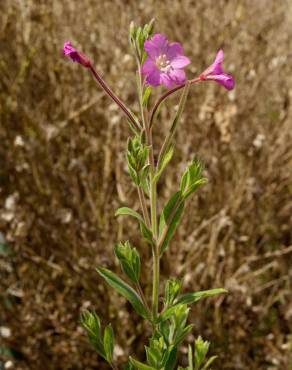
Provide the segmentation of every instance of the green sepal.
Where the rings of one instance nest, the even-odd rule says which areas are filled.
[[[144,318],[148,319],[149,317],[147,309],[144,305],[140,297],[136,291],[114,273],[106,268],[99,267],[95,270],[106,280],[109,285],[115,289],[130,302],[137,313]]]

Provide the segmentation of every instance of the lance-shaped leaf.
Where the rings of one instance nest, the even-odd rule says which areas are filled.
[[[209,290],[196,292],[184,294],[177,298],[177,299],[175,302],[175,304],[191,304],[196,302],[203,298],[209,297],[224,293],[227,293],[227,290],[222,288],[216,288],[218,289],[213,289]]]
[[[98,269],[97,267],[97,272],[106,280],[109,285],[115,289],[131,303],[136,312],[144,318],[146,319],[148,318],[148,314],[147,310],[142,301],[140,297],[135,290],[120,278],[114,273],[111,271],[105,268],[99,267]]]
[[[152,87],[151,86],[147,86],[143,95],[143,98],[142,103],[143,107],[146,107],[148,104],[149,99],[152,91]]]
[[[159,233],[159,245],[161,255],[165,251],[181,219],[184,209],[185,204],[180,191],[174,194],[164,208],[160,218]]]
[[[82,313],[81,318],[81,323],[82,325],[86,330],[90,341],[95,350],[105,359],[106,359],[106,355],[103,344],[102,337],[100,321],[99,317],[97,316],[95,312],[86,311]]]
[[[114,343],[114,335],[113,330],[111,324],[110,324],[105,328],[104,335],[104,339],[103,343],[107,361],[110,363],[112,363],[113,359]]]
[[[158,181],[161,175],[168,164],[171,160],[173,156],[174,152],[174,146],[172,145],[171,144],[167,151],[163,157],[159,162],[159,164],[156,175],[155,176],[153,181]]]
[[[135,218],[140,222],[144,222],[142,217],[139,213],[132,209],[128,207],[121,207],[116,211],[115,216],[123,215],[127,215],[131,216]]]
[[[139,361],[134,359],[135,358],[130,357],[130,361],[134,367],[135,366],[138,370],[157,370],[154,367],[144,364],[143,363]]]
[[[140,275],[140,269],[141,265],[140,258],[138,251],[130,245],[129,241],[128,241],[123,244],[124,243],[120,243],[115,246],[115,253],[121,264],[123,270],[126,275],[136,284],[138,284]]]
[[[227,293],[227,290],[221,288],[217,288],[217,289],[202,291],[192,293],[188,293],[180,296],[175,300],[174,305],[169,307],[164,311],[161,314],[158,319],[158,322],[162,322],[162,321],[166,320],[173,315],[176,310],[178,305],[185,304],[191,304],[196,302],[203,298],[209,297],[224,293]]]
[[[213,356],[209,358],[206,363],[203,367],[202,370],[209,370],[211,365],[218,357],[219,356]]]
[[[142,217],[139,213],[128,207],[121,207],[116,211],[115,216],[124,215],[132,216],[138,220],[140,224],[141,231],[146,240],[151,244],[154,244],[152,232],[151,231],[146,225]]]

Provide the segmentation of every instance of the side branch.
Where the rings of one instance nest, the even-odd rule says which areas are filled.
[[[188,82],[191,84],[193,84],[199,82],[200,80],[199,78],[195,78],[197,79],[190,80],[185,83],[176,87],[173,89],[168,91],[158,99],[158,100],[153,108],[150,116],[149,127],[152,128],[156,112],[164,100],[171,95],[184,87],[187,83]]]
[[[94,77],[99,84],[103,89],[111,98],[122,110],[133,125],[139,132],[141,128],[135,119],[133,115],[126,106],[115,94],[97,72],[94,67],[91,64],[89,68],[90,69]]]

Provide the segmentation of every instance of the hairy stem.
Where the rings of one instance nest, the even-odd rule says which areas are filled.
[[[140,108],[141,117],[145,131],[147,143],[149,147],[150,180],[150,204],[151,222],[151,226],[153,237],[155,244],[153,247],[153,279],[152,302],[152,309],[153,321],[155,322],[157,318],[158,313],[159,293],[160,269],[160,263],[159,254],[157,246],[157,184],[154,179],[156,170],[155,165],[153,146],[152,130],[149,125],[149,122],[145,118],[143,103],[143,86],[142,79],[141,66],[139,63],[138,68],[137,82],[139,98]]]
[[[152,307],[152,311],[154,324],[154,326],[157,319],[158,314],[159,296],[160,275],[160,261],[159,254],[157,246],[156,245],[153,249],[153,288]]]
[[[148,228],[152,227],[151,226],[151,224],[149,216],[148,209],[146,203],[145,196],[143,190],[139,185],[137,188],[139,198],[142,211],[145,222]]]
[[[170,145],[174,136],[180,120],[182,114],[184,110],[190,86],[190,82],[188,81],[184,86],[183,92],[182,92],[179,104],[178,110],[176,114],[173,122],[169,132],[162,146],[158,159],[158,169],[160,164],[160,163],[169,148]]]
[[[145,296],[141,287],[141,286],[139,282],[136,285],[136,287],[146,308],[147,308],[148,313],[150,314],[149,316],[151,316],[151,312],[151,311],[148,304]]]
[[[122,110],[135,128],[139,131],[140,130],[140,126],[139,125],[136,121],[133,115],[123,102],[121,101],[109,87],[106,83],[97,72],[93,66],[92,65],[89,67],[94,77],[99,84],[103,89],[111,98]]]

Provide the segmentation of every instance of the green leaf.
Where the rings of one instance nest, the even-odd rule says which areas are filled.
[[[174,301],[180,292],[182,283],[181,280],[177,279],[168,279],[165,286],[165,306],[169,306],[173,304]]]
[[[128,241],[123,244],[124,243],[119,243],[115,246],[114,250],[116,255],[120,262],[123,270],[126,275],[136,284],[139,282],[140,272],[140,265],[141,267],[140,257],[138,251],[130,245],[129,241]]]
[[[160,218],[159,232],[159,236],[163,239],[160,249],[161,255],[165,251],[181,219],[184,209],[185,204],[180,191],[174,194],[164,208]]]
[[[86,311],[82,313],[81,318],[81,323],[82,325],[86,330],[90,341],[95,350],[104,358],[106,359],[106,356],[102,340],[100,321],[99,317],[97,316],[95,312]]]
[[[193,354],[192,347],[190,344],[188,347],[188,360],[189,370],[194,370],[193,365]]]
[[[146,107],[148,103],[152,90],[152,87],[150,86],[148,86],[145,91],[143,96],[143,100],[142,101],[143,107]]]
[[[217,356],[212,356],[206,363],[202,369],[203,370],[208,370],[208,369],[213,362],[219,357]]]
[[[141,230],[143,235],[150,244],[154,244],[152,232],[151,231],[146,225],[141,215],[137,212],[130,208],[126,207],[121,207],[116,211],[115,216],[124,215],[128,215],[133,217],[137,219],[140,223]]]
[[[173,156],[174,152],[174,147],[175,146],[171,145],[166,153],[161,160],[159,165],[158,170],[153,180],[157,182],[159,179],[164,170],[168,164],[171,160]]]
[[[134,368],[133,364],[130,363],[130,360],[124,368],[124,370],[135,370],[135,366]]]
[[[183,341],[188,334],[192,331],[193,327],[193,325],[191,324],[189,325],[183,329],[179,335],[177,336],[176,337],[174,345],[177,346]]]
[[[203,177],[202,172],[203,174],[204,166],[202,162],[196,156],[188,166],[183,175],[181,181],[180,188],[182,195],[183,199],[187,198],[201,186],[206,183],[207,183],[207,179]]]
[[[199,336],[195,341],[195,357],[194,355],[195,370],[199,370],[205,359],[209,349],[210,343],[211,342],[205,341],[203,340],[201,336]]]
[[[155,368],[142,363],[140,361],[133,359],[135,358],[130,357],[130,361],[137,369],[142,370],[156,370]]]
[[[106,358],[109,363],[112,363],[113,359],[114,343],[114,335],[113,330],[111,324],[110,324],[105,328],[104,335],[104,347],[106,355]]]
[[[97,267],[97,272],[106,280],[109,285],[115,289],[131,303],[137,313],[143,317],[143,318],[148,319],[148,314],[147,310],[142,301],[140,297],[135,290],[120,278],[114,273],[111,271],[105,268],[99,267],[98,269]]]
[[[175,302],[176,306],[178,304],[191,304],[196,302],[203,298],[209,297],[224,293],[227,293],[228,291],[222,288],[216,288],[218,289],[213,289],[209,290],[196,292],[192,293],[188,293],[180,296]]]
[[[121,207],[116,211],[115,216],[123,215],[127,215],[131,216],[135,218],[140,222],[144,222],[142,217],[139,213],[128,207]]]
[[[174,347],[170,349],[167,360],[165,365],[164,370],[173,370],[176,364],[177,349],[178,348]]]
[[[166,320],[171,316],[173,315],[179,305],[187,304],[191,304],[196,302],[203,298],[209,297],[228,292],[227,290],[220,288],[216,289],[208,290],[205,291],[201,291],[193,293],[189,293],[179,296],[175,301],[173,306],[169,307],[164,311],[161,313],[159,317],[157,322],[159,323]]]

